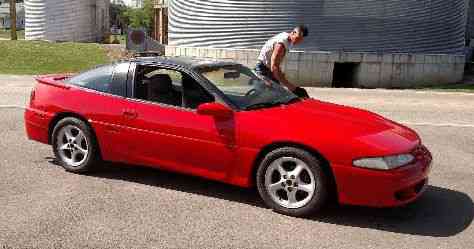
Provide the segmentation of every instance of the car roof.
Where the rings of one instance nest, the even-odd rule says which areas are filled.
[[[157,63],[171,65],[184,67],[190,69],[196,69],[202,67],[217,67],[233,65],[237,65],[239,63],[214,59],[204,59],[185,57],[179,57],[157,56],[152,57],[136,57],[131,60],[135,62],[152,63]]]

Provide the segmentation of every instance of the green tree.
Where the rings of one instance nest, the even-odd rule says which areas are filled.
[[[133,28],[138,28],[143,27],[147,29],[148,31],[152,30],[153,20],[153,0],[144,0],[144,4],[142,8],[129,8],[124,12],[124,16],[126,17],[128,25]]]
[[[127,9],[127,8],[125,5],[121,4],[117,4],[111,3],[110,8],[110,18],[111,26],[115,25],[123,27],[125,23],[126,24],[128,19],[127,18],[124,14]]]

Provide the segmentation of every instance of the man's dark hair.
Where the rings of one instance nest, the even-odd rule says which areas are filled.
[[[300,25],[296,27],[296,31],[297,30],[303,34],[303,37],[309,36],[308,35],[309,32],[307,27],[303,25]]]

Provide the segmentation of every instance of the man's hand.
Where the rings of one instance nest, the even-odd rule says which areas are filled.
[[[291,83],[289,82],[288,81],[285,85],[288,89],[289,90],[292,92],[293,92],[299,87],[297,87]]]
[[[264,82],[265,86],[270,87],[272,86],[272,82],[271,79],[270,79],[265,76],[257,74],[257,76],[260,80]]]

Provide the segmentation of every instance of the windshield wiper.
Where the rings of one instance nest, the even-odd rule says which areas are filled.
[[[264,102],[252,104],[246,107],[245,106],[245,110],[259,109],[262,108],[271,107],[281,105],[287,105],[292,103],[297,102],[301,100],[299,97],[295,97],[286,101],[282,101]]]
[[[263,108],[276,106],[279,105],[283,104],[285,103],[277,102],[260,102],[262,103],[258,103],[252,104],[250,105],[245,107],[245,110],[250,110]]]

